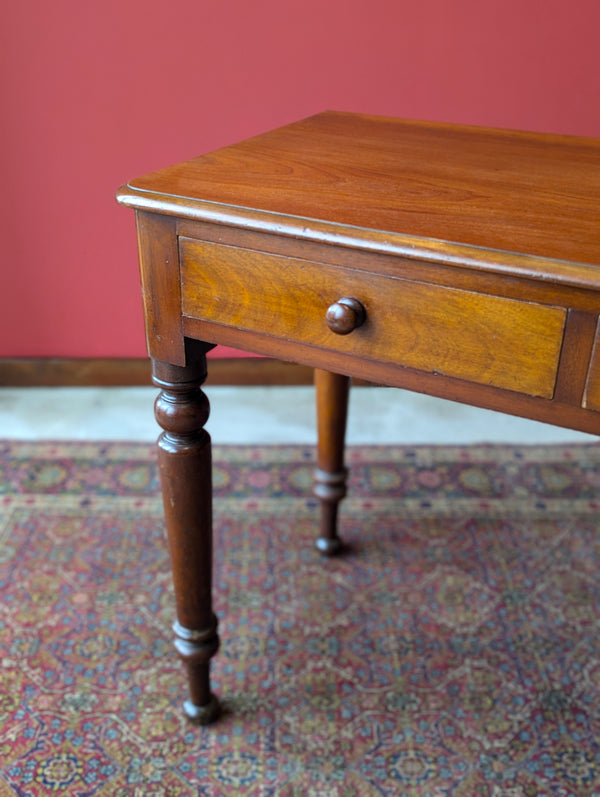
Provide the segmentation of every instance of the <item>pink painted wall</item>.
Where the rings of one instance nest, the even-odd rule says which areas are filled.
[[[362,0],[109,0],[93,3],[80,0],[13,0],[0,7],[0,73],[2,104],[0,131],[1,225],[0,356],[141,356],[145,353],[132,213],[116,206],[113,192],[127,179],[328,108],[600,137],[600,3],[596,0]]]

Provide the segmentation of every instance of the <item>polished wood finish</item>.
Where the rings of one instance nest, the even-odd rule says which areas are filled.
[[[181,366],[186,365],[185,344],[182,332],[181,309],[181,291],[176,226],[176,221],[170,217],[138,211],[136,215],[140,268],[147,346],[150,357]]]
[[[316,411],[318,436],[317,453],[317,464],[314,475],[314,494],[319,498],[321,505],[321,518],[320,531],[316,544],[319,551],[327,556],[336,553],[341,549],[341,542],[337,528],[338,504],[346,494],[347,469],[344,464],[344,454],[350,380],[348,377],[315,368]]]
[[[349,377],[400,387],[594,433],[600,432],[600,347],[597,333],[600,305],[600,140],[414,122],[359,115],[328,112],[136,180],[119,191],[119,201],[137,210],[148,350],[155,359],[188,370],[187,341],[219,343],[316,368],[319,437],[315,492],[323,505],[319,545],[326,553],[339,549],[336,522],[338,504],[345,491],[344,435]]]
[[[218,649],[217,619],[212,610],[212,490],[210,438],[204,427],[209,415],[209,403],[201,388],[206,376],[206,350],[211,347],[191,341],[186,347],[186,366],[178,366],[153,360],[153,381],[161,390],[155,404],[155,417],[163,431],[158,440],[158,458],[176,600],[175,646],[188,671],[191,697],[183,704],[187,716],[196,723],[207,724],[215,719],[219,711],[218,701],[210,690],[209,668],[210,659]]]
[[[366,319],[366,311],[363,304],[353,297],[342,297],[327,308],[325,317],[327,325],[332,332],[342,335],[346,335],[363,325]]]
[[[265,325],[265,313],[270,314],[269,334],[281,338],[293,336],[293,341],[355,356],[468,380],[546,398],[552,398],[566,317],[566,309],[453,288],[373,274],[235,247],[180,238],[181,304],[184,316],[260,333]],[[350,296],[364,309],[366,320],[349,324],[347,334],[360,327],[360,335],[342,335],[331,327],[329,297]]]
[[[226,222],[235,220],[243,227],[258,225],[277,233],[280,216],[306,236],[344,227],[347,236],[393,247],[389,234],[426,239],[434,252],[444,257],[450,243],[594,265],[598,264],[598,140],[592,139],[406,121],[354,114],[326,112],[184,163],[155,172],[130,183],[133,202],[184,217]],[[489,252],[473,253],[475,260],[489,261]],[[372,231],[364,236],[349,227]]]

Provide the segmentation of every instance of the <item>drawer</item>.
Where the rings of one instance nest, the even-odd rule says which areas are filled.
[[[356,356],[361,359],[386,362],[549,399],[553,396],[566,316],[566,309],[378,274],[182,237],[180,241],[182,312],[186,316]],[[364,323],[349,334],[341,335],[330,330],[326,321],[326,310],[341,297],[352,297],[360,301],[366,312]]]

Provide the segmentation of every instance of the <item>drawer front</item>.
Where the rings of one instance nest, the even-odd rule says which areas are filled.
[[[565,309],[425,283],[411,281],[220,244],[180,238],[180,255],[182,290],[182,312],[186,316],[382,362],[387,362],[544,398],[553,396],[566,316]],[[330,331],[325,318],[328,307],[344,296],[357,298],[366,310],[366,321],[348,335],[340,335]]]

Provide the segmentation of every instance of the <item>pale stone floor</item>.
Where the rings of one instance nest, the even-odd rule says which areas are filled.
[[[595,441],[596,437],[390,388],[354,387],[351,393],[347,444],[442,444],[499,443],[535,444]],[[158,431],[153,415],[154,388],[0,388],[0,439],[54,439],[155,441]],[[215,444],[311,444],[315,442],[314,394],[312,387],[213,387],[206,390],[211,402],[211,415],[207,427]]]

